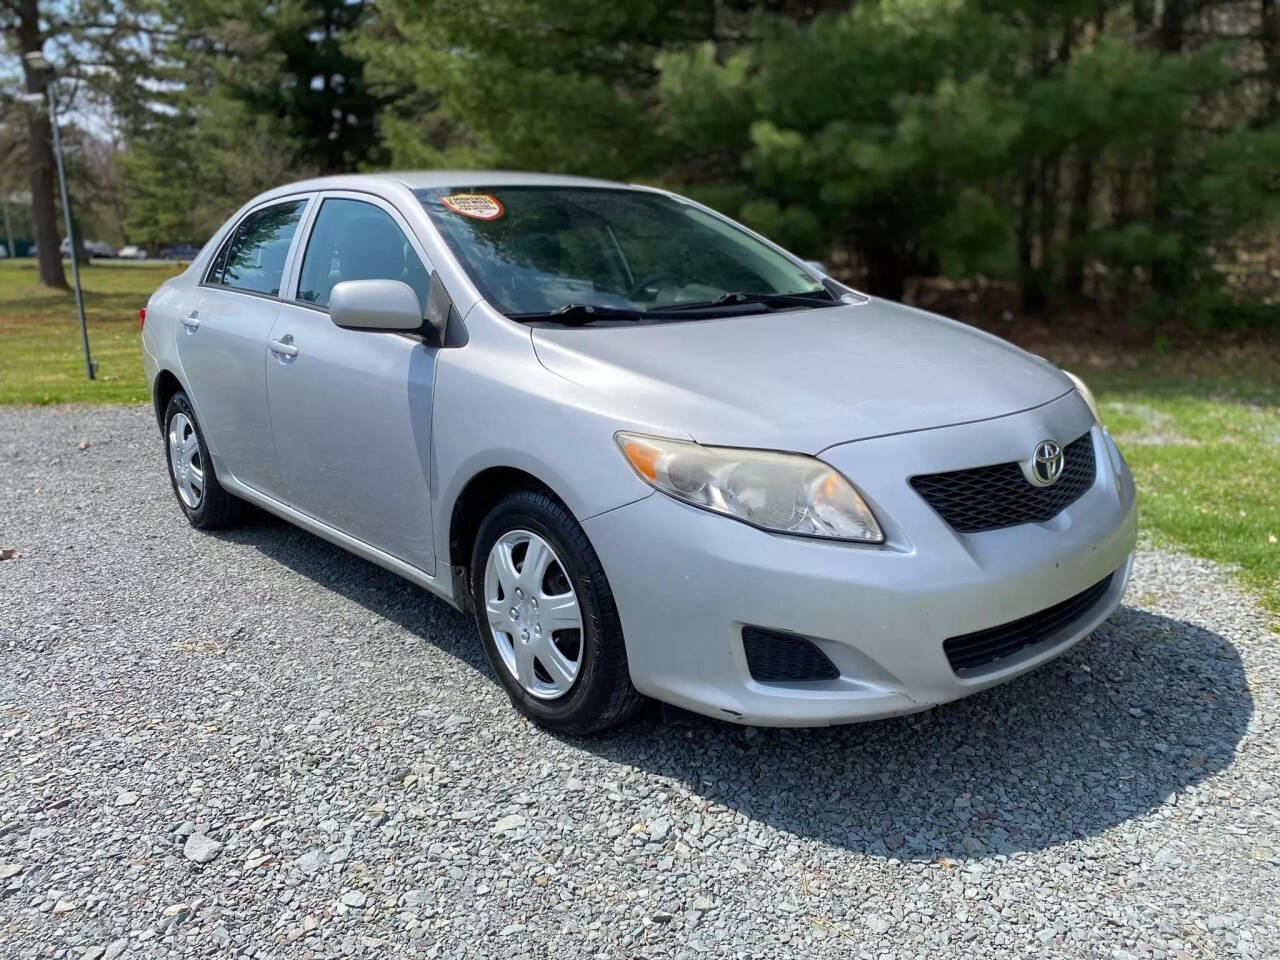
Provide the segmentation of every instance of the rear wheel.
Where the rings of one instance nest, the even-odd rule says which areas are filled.
[[[511,494],[492,509],[479,528],[471,563],[471,587],[477,627],[489,662],[518,710],[542,726],[575,734],[589,734],[614,725],[631,716],[643,701],[630,682],[620,621],[604,571],[584,531],[564,505],[547,493],[525,489]]]
[[[164,417],[168,468],[171,484],[180,506],[192,526],[201,529],[215,529],[229,524],[238,517],[241,502],[219,484],[189,400],[184,392],[179,391],[169,400]]]

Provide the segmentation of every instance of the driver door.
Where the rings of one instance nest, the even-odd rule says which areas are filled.
[[[367,194],[325,193],[311,222],[294,289],[281,307],[270,333],[266,383],[270,420],[287,503],[310,516],[431,575],[435,567],[431,509],[431,429],[436,347],[407,334],[340,329],[328,315],[329,294],[336,283],[348,280],[397,279],[412,286],[425,312],[429,273],[426,256],[393,206]]]

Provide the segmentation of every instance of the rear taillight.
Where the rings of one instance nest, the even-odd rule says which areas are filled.
[[[145,324],[146,314],[146,307],[139,309],[139,327],[140,331],[144,326]]]

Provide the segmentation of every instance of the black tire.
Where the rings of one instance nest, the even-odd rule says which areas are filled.
[[[171,397],[164,413],[164,429],[165,457],[172,489],[180,507],[192,526],[202,530],[218,529],[232,524],[239,518],[243,502],[226,491],[218,481],[192,405],[184,392],[179,391]],[[189,506],[182,497],[169,450],[169,440],[173,419],[178,414],[182,414],[190,423],[198,445],[199,466],[204,477],[204,488],[195,507]]]
[[[575,735],[594,734],[627,720],[645,701],[631,684],[622,630],[614,599],[603,568],[588,538],[569,510],[549,493],[536,490],[516,490],[494,506],[479,527],[472,554],[469,579],[476,624],[488,662],[519,712],[545,728]],[[577,597],[582,616],[581,659],[578,675],[567,693],[551,701],[528,694],[503,663],[485,615],[484,578],[489,552],[500,537],[513,530],[527,530],[543,538],[555,551]]]

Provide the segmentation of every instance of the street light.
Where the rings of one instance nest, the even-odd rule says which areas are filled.
[[[91,380],[95,379],[96,364],[91,358],[74,238],[71,212],[67,189],[57,116],[53,66],[40,51],[32,51],[23,55],[23,59],[31,72],[47,74],[46,93],[59,186],[70,252],[75,297],[87,378]]]

